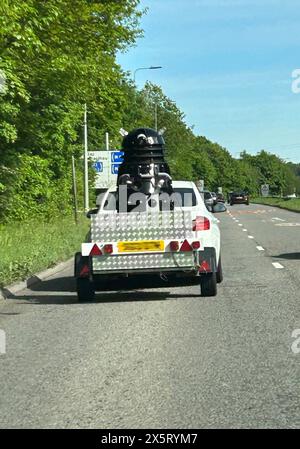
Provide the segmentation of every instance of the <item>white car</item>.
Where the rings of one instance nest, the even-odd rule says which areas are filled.
[[[191,276],[199,276],[202,296],[215,296],[217,292],[217,284],[223,281],[221,258],[219,221],[212,213],[208,211],[199,191],[194,183],[189,181],[173,181],[173,193],[172,197],[174,208],[171,212],[154,213],[153,217],[165,218],[170,221],[170,225],[162,224],[158,225],[147,224],[144,220],[151,218],[151,214],[135,213],[130,212],[124,214],[117,212],[118,196],[116,188],[109,189],[97,198],[98,209],[93,210],[90,215],[92,219],[91,232],[91,241],[82,245],[82,252],[75,255],[75,274],[79,299],[93,298],[96,282],[107,277],[115,277],[145,274],[174,275],[182,277]],[[226,208],[222,203],[216,206],[216,212],[225,212]],[[121,219],[126,219],[126,226],[120,227]],[[164,201],[160,199],[162,210]],[[111,223],[116,223],[114,229]],[[182,224],[181,229],[178,223]]]

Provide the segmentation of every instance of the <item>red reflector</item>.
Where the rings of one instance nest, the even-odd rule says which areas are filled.
[[[103,249],[106,254],[110,254],[113,253],[113,245],[111,244],[106,244]]]
[[[209,230],[210,228],[210,221],[207,217],[203,217],[197,216],[195,220],[193,222],[193,231],[200,231]]]
[[[192,251],[192,247],[187,240],[184,240],[184,241],[181,246],[180,251]]]
[[[85,277],[89,276],[89,267],[88,265],[84,265],[81,270],[80,273],[79,277],[80,276],[81,277]]]
[[[97,256],[102,255],[102,253],[98,246],[96,245],[98,244],[94,244],[94,245],[91,251],[90,252],[90,256]]]
[[[192,248],[195,249],[199,249],[200,247],[200,242],[198,241],[194,241],[196,242],[192,242]]]
[[[207,261],[203,261],[200,267],[199,268],[199,272],[210,272],[212,271],[211,268],[210,264]]]
[[[170,250],[173,251],[178,251],[179,249],[179,242],[177,241],[171,241],[170,244]]]

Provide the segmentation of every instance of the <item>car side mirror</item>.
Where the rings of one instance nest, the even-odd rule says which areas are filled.
[[[212,208],[213,213],[217,213],[226,212],[227,210],[226,205],[225,207],[224,203],[219,203],[215,204]]]

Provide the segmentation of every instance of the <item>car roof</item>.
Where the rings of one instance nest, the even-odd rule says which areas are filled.
[[[173,187],[176,188],[190,188],[194,189],[195,188],[195,184],[191,181],[173,181],[172,184]]]

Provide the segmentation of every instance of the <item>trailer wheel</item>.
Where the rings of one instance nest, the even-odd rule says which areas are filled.
[[[74,276],[77,277],[78,273],[78,269],[80,262],[82,258],[82,256],[81,252],[76,252],[74,258]]]
[[[221,256],[220,254],[219,261],[217,271],[217,275],[216,273],[217,279],[217,283],[221,283],[223,280],[223,274],[222,263]]]
[[[93,283],[88,279],[86,278],[77,278],[76,281],[76,287],[78,299],[79,302],[86,302],[93,301],[95,296],[95,291]]]
[[[209,297],[216,296],[217,294],[217,274],[218,273],[214,272],[212,273],[208,273],[200,277],[201,296],[204,297]]]

